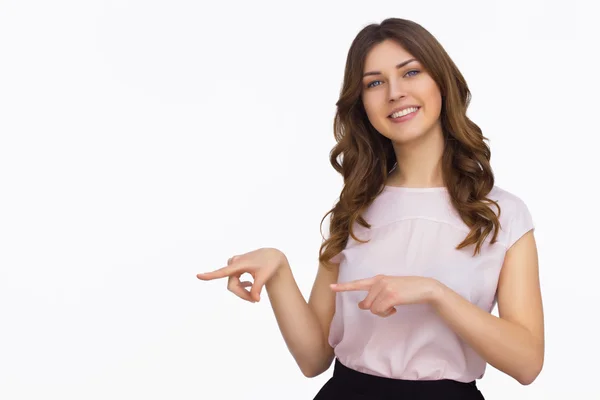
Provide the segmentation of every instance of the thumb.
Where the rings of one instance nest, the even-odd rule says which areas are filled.
[[[265,283],[263,278],[257,277],[254,281],[252,286],[251,289],[250,294],[253,300],[258,301],[256,302],[260,301],[260,294]]]

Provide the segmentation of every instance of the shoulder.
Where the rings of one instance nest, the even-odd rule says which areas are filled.
[[[527,207],[523,199],[516,194],[498,186],[494,186],[490,192],[487,197],[492,200],[496,201],[502,209],[502,213],[508,214],[512,214],[522,209]]]
[[[499,222],[501,231],[498,239],[505,245],[508,250],[521,236],[534,228],[534,222],[529,207],[521,197],[516,194],[495,185],[487,197],[491,200],[497,202],[500,208]],[[493,210],[497,213],[498,210],[492,205]]]

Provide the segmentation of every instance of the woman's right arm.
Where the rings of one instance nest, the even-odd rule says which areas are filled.
[[[334,352],[328,341],[329,331],[335,308],[335,293],[330,289],[330,284],[337,282],[338,274],[338,264],[332,269],[327,269],[320,263],[308,303],[304,298],[297,285],[287,258],[283,256],[282,263],[273,277],[266,282],[265,287],[279,327],[285,342],[288,348],[304,375],[308,377],[315,377],[326,371],[330,367],[334,357]]]

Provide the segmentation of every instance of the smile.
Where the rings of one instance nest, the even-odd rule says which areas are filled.
[[[416,115],[420,108],[421,107],[410,107],[403,110],[396,112],[392,114],[387,118],[389,118],[394,122],[403,122],[411,119]]]

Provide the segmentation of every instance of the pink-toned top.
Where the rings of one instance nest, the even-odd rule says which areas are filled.
[[[435,278],[487,312],[491,312],[496,304],[496,292],[499,275],[507,249],[523,235],[534,227],[528,208],[519,197],[495,186],[488,197],[499,202],[501,209],[499,239],[494,245],[490,245],[491,235],[486,240],[480,254],[473,256],[473,245],[456,251],[455,247],[467,236],[469,229],[452,207],[446,188],[410,188],[386,186],[363,216],[372,226],[370,230],[356,224],[355,233],[359,239],[371,239],[368,243],[360,244],[350,237],[346,248],[333,259],[340,264],[338,283],[375,276],[379,274],[398,276],[422,276]],[[358,303],[366,297],[364,290],[336,293],[336,308],[330,331],[329,341],[341,363],[350,368],[368,374],[396,379],[419,380],[450,379],[463,382],[469,382],[482,377],[487,363],[465,342],[458,337],[433,310],[431,306],[424,304],[397,306],[397,313],[387,318],[380,317],[358,307]]]

